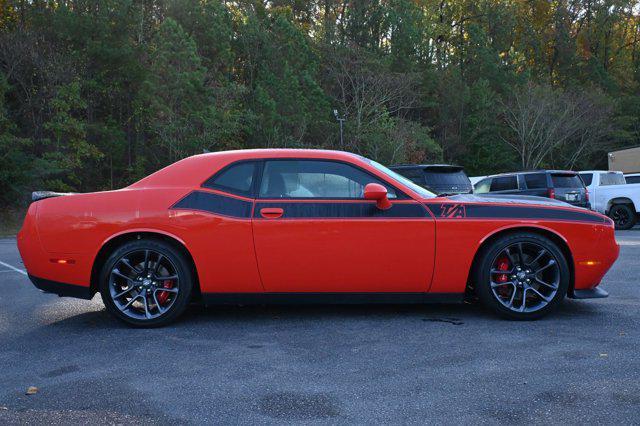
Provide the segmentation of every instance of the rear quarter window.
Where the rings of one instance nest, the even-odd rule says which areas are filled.
[[[533,174],[525,174],[524,179],[527,189],[547,189],[547,177],[545,173],[535,173]]]
[[[492,179],[490,178],[488,179],[484,179],[475,184],[474,191],[474,193],[482,194],[483,193],[487,193],[490,191],[490,187]]]
[[[593,178],[593,174],[591,173],[582,173],[579,175],[582,180],[583,181],[585,186],[589,186],[592,184]]]
[[[490,190],[492,192],[512,190],[518,190],[517,176],[508,176],[492,178],[494,179],[491,183]]]
[[[254,174],[256,163],[251,161],[247,162],[243,162],[231,165],[219,172],[202,185],[205,187],[242,195],[250,195],[253,183]]]

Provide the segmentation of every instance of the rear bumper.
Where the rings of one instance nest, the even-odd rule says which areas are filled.
[[[89,300],[92,299],[94,292],[88,287],[86,287],[58,282],[36,277],[29,274],[29,278],[34,285],[43,292],[56,294],[61,297],[71,297]]]
[[[609,296],[608,292],[598,287],[592,289],[578,290],[580,289],[573,290],[573,294],[568,294],[569,298],[576,299],[586,299],[601,298],[605,298]]]

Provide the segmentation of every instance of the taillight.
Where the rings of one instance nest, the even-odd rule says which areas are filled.
[[[555,199],[555,189],[553,188],[549,188],[548,191],[548,198]]]
[[[589,202],[589,192],[587,188],[585,188],[585,201],[588,202]]]

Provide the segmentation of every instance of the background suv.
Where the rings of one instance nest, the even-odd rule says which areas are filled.
[[[486,177],[478,182],[475,186],[474,192],[478,194],[487,193],[539,196],[561,200],[573,205],[590,209],[589,194],[577,172],[550,170],[539,170],[536,171],[509,173]]]
[[[434,165],[421,165],[396,165],[388,167],[419,185],[438,195],[447,194],[461,194],[473,192],[473,187],[469,179],[462,166],[440,164]]]

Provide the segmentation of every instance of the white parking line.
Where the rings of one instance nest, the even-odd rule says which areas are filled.
[[[640,245],[640,241],[626,241],[622,240],[624,241],[618,241],[618,244],[622,246],[635,246]]]
[[[27,273],[23,270],[17,268],[9,264],[0,261],[0,265],[2,265],[14,271],[24,275],[27,276]]]

